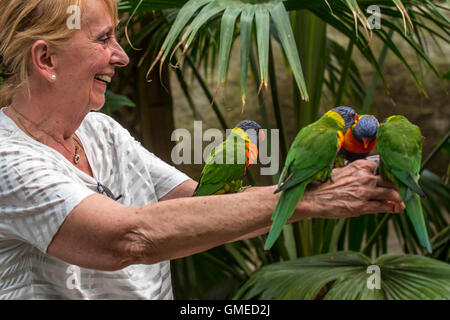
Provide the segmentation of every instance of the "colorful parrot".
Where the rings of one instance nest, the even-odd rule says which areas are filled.
[[[237,125],[225,141],[213,150],[206,160],[199,182],[193,196],[200,196],[229,193],[239,192],[242,188],[243,179],[249,166],[256,162],[258,155],[258,150],[257,145],[258,139],[263,140],[265,136],[264,132],[259,124],[253,121],[248,120],[244,120]]]
[[[356,111],[352,108],[348,106],[340,106],[333,109],[333,110],[340,114],[343,118],[345,123],[345,128],[344,135],[352,126],[358,122],[359,118],[359,116]]]
[[[340,106],[333,109],[337,112],[344,118],[345,124],[344,137],[346,132],[348,132],[353,125],[356,124],[359,119],[359,116],[353,108],[346,106]],[[342,148],[335,159],[334,167],[344,167],[345,165],[345,159],[342,153],[341,154]]]
[[[411,123],[404,116],[396,115],[388,118],[379,128],[377,137],[378,143],[378,150],[381,158],[379,169],[380,175],[393,182],[396,186],[406,206],[406,212],[415,230],[421,245],[431,253],[431,248],[425,223],[421,203],[420,196],[425,196],[418,183],[422,152],[422,135],[419,127]]]
[[[338,155],[351,162],[356,161],[356,160],[366,158],[368,155],[377,144],[377,138],[376,138],[379,126],[378,120],[372,115],[361,115],[346,133],[344,143]]]
[[[273,213],[272,218],[273,223],[267,238],[264,249],[267,250],[271,248],[280,234],[286,222],[292,215],[308,184],[317,180],[325,181],[331,177],[332,168],[335,158],[343,143],[346,126],[344,118],[338,111],[341,110],[336,108],[329,111],[317,121],[300,130],[289,150],[284,167],[281,173],[277,189],[275,193],[282,192],[281,196]],[[354,123],[350,116],[349,123]]]

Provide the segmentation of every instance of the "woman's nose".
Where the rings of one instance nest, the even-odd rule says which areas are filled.
[[[129,63],[129,58],[128,56],[120,45],[115,38],[112,38],[109,43],[109,45],[112,51],[111,62],[112,65],[120,67],[124,67],[128,65]]]

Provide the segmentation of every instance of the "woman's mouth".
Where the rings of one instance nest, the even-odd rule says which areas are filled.
[[[94,77],[96,78],[95,79],[106,84],[112,83],[111,82],[112,78],[110,76],[102,75],[98,75]]]

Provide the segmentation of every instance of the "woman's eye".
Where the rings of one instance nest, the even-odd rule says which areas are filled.
[[[104,44],[106,44],[110,38],[111,37],[104,37],[102,38],[101,38],[98,40]]]

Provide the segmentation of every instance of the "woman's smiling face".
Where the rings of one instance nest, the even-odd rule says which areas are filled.
[[[57,59],[58,61],[56,70],[57,78],[55,85],[61,90],[65,97],[70,99],[73,105],[84,105],[88,106],[89,110],[99,110],[105,104],[105,91],[108,83],[114,75],[115,67],[125,67],[129,62],[129,58],[117,41],[115,37],[115,22],[113,22],[108,9],[103,0],[88,0],[86,4],[81,31],[77,30],[62,51]]]

